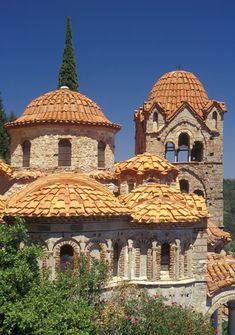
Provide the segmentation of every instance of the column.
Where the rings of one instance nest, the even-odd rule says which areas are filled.
[[[132,258],[133,246],[133,242],[132,240],[128,240],[128,279],[131,280],[132,276],[132,262],[133,264]]]
[[[229,311],[228,322],[228,334],[230,335],[234,335],[235,333],[235,300],[231,301],[229,301],[228,304]]]
[[[156,253],[157,243],[158,242],[154,241],[152,243],[152,280],[155,281],[157,280],[157,260]]]

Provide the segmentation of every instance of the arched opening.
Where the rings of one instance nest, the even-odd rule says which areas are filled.
[[[98,168],[105,168],[105,150],[106,146],[101,140],[98,144]]]
[[[186,133],[182,133],[179,135],[178,142],[177,160],[177,162],[185,162],[189,161],[189,154],[190,138],[188,134]]]
[[[67,245],[63,245],[60,250],[60,267],[61,271],[65,271],[69,269],[73,269],[74,267],[74,251],[72,247],[73,246]]]
[[[170,162],[175,162],[175,146],[173,142],[167,142],[165,145],[165,159],[169,161]]]
[[[147,277],[147,245],[145,244],[141,244],[140,249],[140,277],[145,278]]]
[[[218,125],[218,115],[216,111],[214,111],[212,115],[213,127],[215,129],[217,129]]]
[[[189,182],[187,180],[183,179],[179,181],[180,187],[180,191],[183,193],[189,193]]]
[[[58,166],[71,166],[71,142],[67,139],[61,139],[58,144]]]
[[[113,276],[118,276],[119,272],[119,262],[121,251],[121,246],[117,243],[115,243],[113,249]]]
[[[197,194],[198,195],[203,197],[204,199],[204,192],[202,190],[198,189],[196,189],[193,193]]]
[[[153,115],[153,131],[157,131],[158,127],[158,114],[156,111]]]
[[[94,259],[99,261],[101,259],[100,252],[100,248],[98,246],[94,246],[90,248],[90,257]]]
[[[135,181],[133,180],[129,180],[128,183],[128,192],[130,193],[135,187]]]
[[[23,159],[23,167],[29,167],[30,165],[30,157],[31,145],[30,141],[26,140],[22,145]]]
[[[163,245],[162,243],[161,250],[161,271],[169,271],[170,261],[170,244],[168,243],[164,243]]]
[[[203,159],[203,143],[199,141],[196,141],[193,146],[191,153],[191,161],[196,161],[201,162]]]

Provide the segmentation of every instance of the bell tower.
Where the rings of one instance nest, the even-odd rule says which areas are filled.
[[[207,206],[211,216],[211,222],[221,227],[223,226],[223,117],[226,110],[224,103],[209,99],[202,84],[196,76],[192,73],[180,70],[167,73],[160,78],[156,83],[142,107],[135,111],[135,127],[136,131],[135,142],[135,148],[136,154],[147,152],[154,154],[160,155],[175,165],[179,170],[179,182],[181,191],[186,192],[195,193],[202,196],[206,199]]]

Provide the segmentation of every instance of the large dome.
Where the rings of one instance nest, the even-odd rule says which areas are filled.
[[[84,124],[101,125],[119,129],[119,125],[110,122],[103,113],[100,107],[92,100],[78,92],[72,91],[65,86],[57,90],[46,93],[33,100],[26,108],[22,116],[12,122],[6,124],[7,128],[18,126],[42,123],[69,123]]]
[[[151,91],[147,100],[146,104],[149,108],[155,101],[163,108],[166,113],[167,117],[169,117],[185,102],[189,103],[199,115],[202,115],[205,108],[209,101],[208,97],[204,88],[202,84],[196,76],[192,73],[184,71],[173,71],[163,75],[156,83]]]

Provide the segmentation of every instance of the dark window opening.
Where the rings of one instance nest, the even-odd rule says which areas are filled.
[[[121,252],[121,248],[119,244],[117,243],[115,243],[113,253],[113,274],[114,276],[118,276],[119,268],[119,261]]]
[[[177,160],[177,162],[185,162],[189,161],[189,152],[190,138],[188,134],[186,133],[181,133],[179,136],[178,143]]]
[[[165,271],[169,270],[170,260],[170,245],[168,243],[164,243],[163,245],[162,243],[161,250],[161,270]]]
[[[128,181],[128,192],[130,192],[134,189],[135,185],[134,181]]]
[[[26,140],[22,145],[23,157],[23,167],[29,167],[30,165],[30,157],[31,145],[30,141]]]
[[[180,191],[183,193],[189,193],[189,182],[186,180],[183,179],[179,181],[180,187]]]
[[[60,250],[60,267],[61,271],[65,271],[69,269],[73,269],[74,267],[74,252],[73,248],[69,245],[63,245]]]
[[[71,166],[71,143],[70,141],[66,139],[63,139],[59,141],[58,148],[58,166]]]
[[[173,142],[167,142],[165,145],[165,156],[166,160],[168,160],[170,162],[175,162],[175,146]]]
[[[196,189],[193,193],[197,194],[198,195],[203,197],[204,199],[204,192],[202,190],[198,189]]]
[[[203,143],[199,141],[196,141],[193,146],[191,153],[191,161],[196,161],[201,162],[203,159]]]
[[[213,125],[214,128],[217,129],[218,123],[218,115],[216,111],[214,111],[212,115]]]
[[[158,127],[158,114],[156,111],[153,115],[153,131],[156,131]]]
[[[98,168],[105,168],[105,150],[106,146],[103,142],[99,142],[98,145]]]

